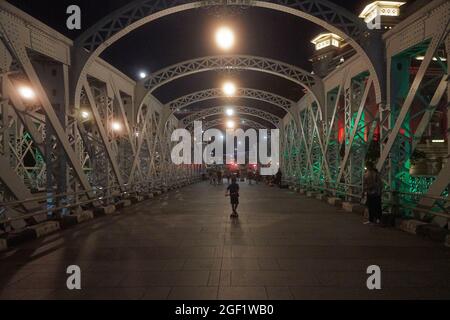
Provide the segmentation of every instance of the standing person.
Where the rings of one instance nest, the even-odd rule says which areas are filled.
[[[275,179],[274,184],[279,185],[277,186],[281,187],[282,178],[282,174],[281,169],[278,169],[278,171],[275,176]]]
[[[378,171],[372,163],[368,163],[366,172],[364,176],[363,183],[363,196],[366,195],[366,204],[368,208],[369,212],[369,221],[364,223],[367,224],[375,223],[379,224],[382,214],[382,200],[381,198],[382,194],[382,190],[383,184],[380,175]]]
[[[213,185],[216,186],[217,184],[217,172],[215,169],[213,172]]]
[[[230,196],[230,200],[232,209],[232,213],[230,217],[234,218],[238,217],[237,208],[239,204],[239,185],[236,181],[236,177],[232,176],[232,182],[227,188],[227,190],[225,196]]]
[[[210,183],[211,184],[213,184],[214,180],[213,182],[213,172],[212,168],[209,168],[208,171],[210,172],[208,172]]]
[[[220,168],[217,172],[217,177],[219,186],[220,185],[222,185],[223,181],[222,172]]]

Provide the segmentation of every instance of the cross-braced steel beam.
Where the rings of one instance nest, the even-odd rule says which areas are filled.
[[[249,115],[257,117],[271,123],[276,127],[278,127],[281,119],[278,117],[272,114],[257,108],[241,106],[233,106],[232,109],[236,114]],[[215,106],[217,107],[212,107],[192,114],[180,120],[184,126],[187,126],[194,121],[198,121],[204,118],[219,114],[223,114],[227,108],[226,106]]]
[[[243,98],[256,100],[268,103],[283,109],[288,112],[291,107],[295,105],[295,102],[291,100],[275,94],[273,93],[261,90],[248,88],[238,88],[233,98]],[[183,96],[172,101],[166,104],[172,112],[179,111],[194,103],[212,99],[223,98],[227,97],[220,88],[214,88],[196,92]]]
[[[202,128],[205,130],[215,127],[219,126],[223,126],[227,124],[225,119],[215,119],[213,120],[207,121],[202,123]],[[245,123],[242,125],[244,126],[255,129],[267,129],[267,127],[260,123],[247,118],[243,118],[241,119],[245,119]],[[187,130],[192,129],[192,127],[188,127]]]
[[[282,77],[286,79],[294,82],[304,87],[309,90],[315,95],[320,93],[313,88],[321,83],[320,78],[298,67],[275,60],[257,56],[239,55],[221,55],[217,56],[211,56],[203,57],[181,62],[153,73],[147,78],[143,80],[143,85],[149,94],[159,87],[176,79],[197,73],[215,70],[249,70],[267,73]]]

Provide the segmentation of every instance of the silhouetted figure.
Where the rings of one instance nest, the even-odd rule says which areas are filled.
[[[274,183],[274,184],[279,186],[280,187],[281,187],[282,175],[281,169],[279,169],[275,176]]]
[[[363,185],[363,195],[365,195],[367,200],[366,203],[369,213],[369,221],[366,223],[379,223],[382,216],[382,190],[383,186],[382,181],[380,175],[378,171],[373,164],[369,163],[366,167],[367,167],[366,173],[364,174]]]
[[[223,181],[222,172],[223,171],[219,170],[217,172],[217,180],[219,185],[221,185]]]
[[[255,183],[258,184],[260,182],[261,178],[259,171],[256,171],[255,174]]]
[[[237,182],[236,183],[237,178],[233,176],[232,179],[232,183],[227,187],[227,191],[225,195],[226,196],[230,195],[230,201],[232,209],[232,212],[231,217],[238,217],[237,208],[239,204],[239,186]]]
[[[249,185],[252,185],[252,182],[254,178],[253,176],[253,172],[252,171],[248,171],[247,177]]]

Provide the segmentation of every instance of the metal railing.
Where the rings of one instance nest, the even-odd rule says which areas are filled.
[[[26,203],[34,202],[47,207],[43,208],[35,208],[36,211],[20,214],[16,216],[0,218],[0,225],[8,224],[14,221],[25,220],[40,215],[47,214],[47,220],[51,219],[50,215],[55,212],[59,212],[65,209],[70,209],[100,202],[99,206],[102,204],[112,204],[111,199],[116,198],[126,199],[126,196],[131,196],[143,192],[150,192],[153,190],[158,190],[165,187],[170,187],[178,184],[197,180],[197,176],[188,177],[184,176],[172,180],[169,185],[159,179],[154,179],[150,181],[142,181],[121,186],[116,184],[108,187],[98,187],[87,190],[82,190],[74,192],[56,193],[49,193],[38,197],[34,197],[18,201],[13,201],[0,203],[0,208],[6,209],[10,208],[13,209]],[[69,201],[69,203],[62,205],[49,207],[49,203],[56,203],[56,200],[62,198]],[[84,199],[80,199],[79,195],[83,195]],[[90,193],[90,197],[85,196]],[[141,190],[137,189],[144,186]],[[155,180],[157,183],[155,186]]]
[[[392,212],[399,212],[403,209],[407,209],[416,212],[420,212],[449,219],[450,219],[450,212],[449,199],[445,197],[439,197],[426,195],[417,193],[413,193],[393,191],[386,191],[382,191],[385,196],[383,202],[383,206],[392,207]],[[332,188],[327,186],[308,184],[294,183],[295,185],[306,190],[316,191],[317,190],[328,192],[328,195],[338,196],[342,196],[347,199],[352,198],[361,200],[364,198],[363,193],[363,185],[356,185],[341,183],[334,183],[331,185],[337,185],[337,188]],[[434,208],[425,208],[418,206],[411,205],[406,203],[401,203],[400,200],[401,196],[411,196],[419,198],[417,199],[425,198],[430,199],[444,203],[444,205],[437,204],[441,212],[431,210]],[[360,190],[359,194],[347,191],[349,190]],[[386,201],[386,199],[394,199],[394,201],[390,200]],[[340,186],[343,189],[339,189]]]

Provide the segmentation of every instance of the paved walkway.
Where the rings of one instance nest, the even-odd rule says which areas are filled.
[[[240,220],[233,222],[229,220],[229,199],[224,197],[225,186],[215,187],[200,183],[123,210],[117,214],[100,218],[27,244],[0,257],[0,299],[46,299],[63,298],[103,299],[108,298],[143,299],[258,299],[413,298],[450,298],[450,249],[396,230],[363,225],[361,217],[341,211],[317,200],[307,198],[286,190],[241,184]],[[73,264],[80,265],[82,272],[82,291],[70,291],[66,289],[66,267]],[[366,289],[366,268],[373,264],[380,265],[382,273],[382,290],[374,292]]]

